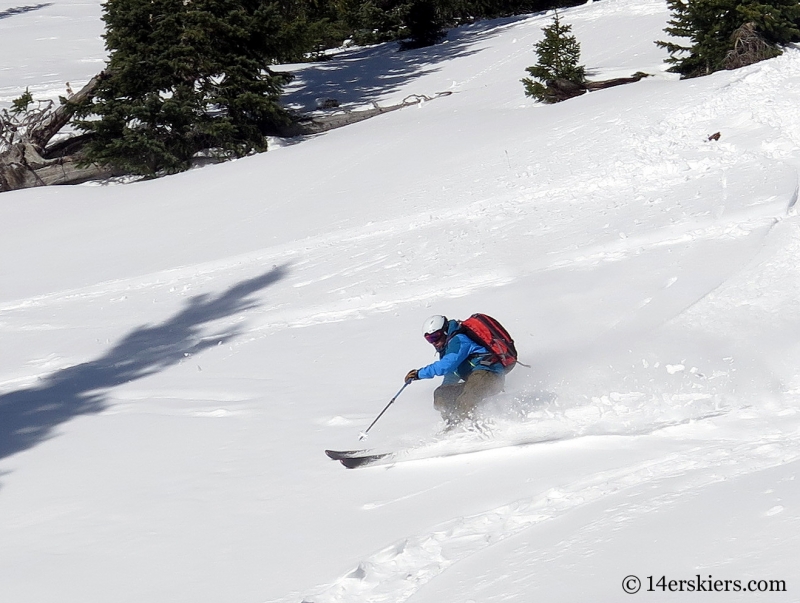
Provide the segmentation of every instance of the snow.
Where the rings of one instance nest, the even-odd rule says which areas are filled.
[[[653,77],[546,107],[525,99],[520,82],[549,14],[484,22],[450,33],[445,45],[399,54],[392,45],[344,50],[323,64],[300,65],[286,102],[311,111],[319,98],[336,98],[347,109],[396,103],[416,94],[432,100],[302,141],[276,144],[265,154],[149,182],[38,189],[5,193],[0,202],[0,600],[14,602],[360,602],[652,600],[800,601],[795,558],[800,530],[800,377],[800,274],[800,220],[796,214],[800,160],[800,50],[739,70],[682,82],[666,71],[658,41],[670,15],[663,1],[607,0],[565,10],[593,79],[645,72]],[[437,439],[440,421],[430,402],[435,381],[413,383],[372,429],[367,443],[377,449],[414,446],[416,455],[470,452],[349,471],[325,457],[322,450],[358,448],[358,437],[401,386],[405,373],[434,359],[419,326],[433,312],[461,318],[479,310],[497,316],[516,338],[524,363],[509,375],[506,391],[483,409],[492,433]],[[76,91],[104,61],[100,4],[62,0],[21,8],[0,3],[0,102],[8,103],[28,87],[38,97],[57,98],[69,83]],[[686,580],[784,580],[786,592],[687,592]],[[651,583],[684,580],[684,592],[647,589]],[[642,580],[638,596],[622,591],[628,575]]]

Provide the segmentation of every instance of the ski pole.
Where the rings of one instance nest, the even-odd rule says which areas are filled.
[[[359,440],[363,440],[367,437],[370,430],[386,411],[395,401],[403,391],[412,381],[406,381],[402,387],[389,402],[380,413],[373,421],[366,430],[359,434]]]

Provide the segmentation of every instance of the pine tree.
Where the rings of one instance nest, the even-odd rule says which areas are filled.
[[[445,29],[482,19],[530,13],[557,7],[581,5],[585,0],[332,0],[337,9],[338,17],[350,32],[356,44],[370,44],[393,40],[403,40],[401,48],[416,48],[437,43],[445,38]]]
[[[667,49],[671,56],[665,60],[673,66],[669,69],[688,77],[706,75],[722,69],[737,67],[779,55],[781,46],[800,39],[800,2],[796,0],[770,0],[766,3],[755,0],[667,0],[672,16],[665,31],[676,38],[685,38],[689,40],[689,45],[672,42],[659,41],[655,44]],[[750,60],[738,60],[737,53],[742,55],[741,40],[749,40]]]
[[[435,44],[446,38],[445,27],[448,22],[448,6],[444,0],[413,0],[407,8],[404,21],[405,25],[408,30],[409,39],[402,44],[403,49],[419,48]]]
[[[239,156],[266,149],[265,134],[277,124],[285,122],[287,118],[278,101],[284,79],[267,68],[268,63],[280,50],[275,46],[284,25],[275,5],[261,0],[109,0],[104,6],[105,38],[110,55],[106,77],[100,84],[91,103],[82,107],[80,128],[93,134],[85,150],[86,161],[110,165],[132,173],[150,175],[187,169],[196,153],[209,148],[221,156]]]
[[[579,85],[585,83],[585,66],[579,65],[580,55],[580,45],[574,36],[570,34],[572,26],[562,23],[556,10],[551,24],[543,28],[544,38],[534,46],[538,59],[537,64],[525,69],[535,79],[525,78],[521,80],[524,85],[526,95],[541,101],[547,100],[546,83],[552,80],[563,80]]]

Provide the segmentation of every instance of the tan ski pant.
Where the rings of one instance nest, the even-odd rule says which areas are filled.
[[[455,384],[439,386],[434,392],[434,406],[442,415],[445,420],[454,420],[459,421],[472,417],[475,409],[481,401],[503,391],[504,381],[504,375],[484,370],[476,370],[467,377],[466,381]]]

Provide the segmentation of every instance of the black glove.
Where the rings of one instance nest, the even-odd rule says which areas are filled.
[[[405,378],[405,383],[409,383],[412,381],[419,380],[418,371],[417,369],[412,369],[414,370],[409,371]]]

